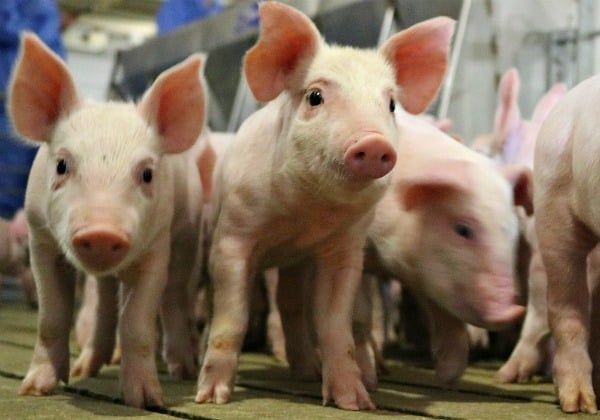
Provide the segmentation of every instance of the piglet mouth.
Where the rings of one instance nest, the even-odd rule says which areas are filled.
[[[522,318],[525,314],[526,308],[520,305],[513,304],[506,307],[494,309],[485,314],[482,320],[482,326],[487,329],[492,330],[498,330],[510,325]]]
[[[474,294],[470,298],[474,311],[477,315],[472,324],[491,330],[496,330],[501,329],[515,322],[524,316],[526,309],[524,306],[517,304],[517,296],[514,290],[514,280],[512,277],[496,276],[486,276],[480,279],[479,278],[472,291]]]
[[[98,224],[84,227],[77,230],[72,236],[71,243],[76,257],[82,266],[93,272],[102,273],[111,272],[123,261],[129,250],[131,245],[129,235],[112,225],[104,224]]]

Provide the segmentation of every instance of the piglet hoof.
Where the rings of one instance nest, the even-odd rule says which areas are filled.
[[[146,375],[146,377],[137,377],[127,378],[123,372],[121,381],[123,392],[123,399],[126,405],[141,408],[160,407],[164,406],[161,387],[157,377],[154,375]]]
[[[86,378],[96,376],[103,364],[107,361],[106,357],[102,357],[96,352],[88,348],[84,348],[72,367],[70,375],[73,376],[78,376]]]
[[[569,413],[583,412],[592,413],[596,413],[597,409],[595,395],[592,383],[592,363],[585,348],[581,348],[577,346],[568,347],[563,345],[557,349],[553,364],[553,375],[558,397],[562,411]]]
[[[122,356],[121,351],[121,347],[118,345],[116,345],[113,352],[110,362],[111,365],[116,365],[120,364],[121,358]]]
[[[41,364],[31,368],[28,372],[19,389],[18,393],[21,395],[30,395],[35,396],[48,395],[54,393],[59,380],[54,369],[51,364],[47,363],[45,364]]]
[[[199,385],[195,400],[196,403],[210,403],[223,404],[229,402],[231,398],[232,391],[231,387],[227,384],[218,384],[212,385],[204,384],[200,386]]]
[[[197,370],[193,360],[189,361],[174,362],[168,362],[168,370],[170,375],[174,378],[178,380],[186,380],[193,379],[197,377]]]
[[[557,393],[562,411],[566,413],[572,413],[581,412],[593,414],[597,413],[596,398],[590,382],[585,380],[583,381],[573,381],[558,387],[557,388]]]
[[[523,383],[529,381],[534,373],[538,371],[542,361],[539,354],[536,354],[536,349],[532,349],[528,351],[523,350],[517,354],[515,352],[509,359],[496,373],[494,377],[495,382],[500,383],[509,383],[516,382]]]
[[[230,355],[220,355],[216,357],[207,354],[199,377],[196,397],[194,402],[201,403],[212,402],[218,404],[227,403],[231,398],[236,368],[237,366],[237,359],[235,353]]]
[[[375,363],[375,357],[372,356],[366,343],[356,345],[356,360],[361,372],[362,381],[364,385],[369,392],[375,391],[378,386],[378,381]]]
[[[323,405],[326,405],[332,399],[338,408],[349,410],[375,410],[375,406],[371,400],[370,396],[362,382],[359,378],[339,378],[335,381],[324,381],[323,386]]]

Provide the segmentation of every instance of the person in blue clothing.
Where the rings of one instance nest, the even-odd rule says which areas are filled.
[[[158,11],[156,17],[157,27],[159,35],[165,34],[178,28],[188,23],[205,18],[218,13],[223,10],[223,5],[217,0],[167,0]]]
[[[18,54],[21,32],[26,30],[34,32],[53,50],[63,58],[65,54],[60,35],[60,26],[61,20],[58,8],[54,0],[1,0],[0,5],[0,217],[10,219],[23,205],[26,185],[30,167],[37,149],[16,138],[9,121],[6,106],[6,93],[10,79],[10,74]]]

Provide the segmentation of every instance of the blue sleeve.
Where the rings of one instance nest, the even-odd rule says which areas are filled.
[[[157,12],[156,19],[159,34],[164,34],[196,20],[202,19],[220,12],[224,8],[218,0],[167,0]]]
[[[15,138],[9,125],[5,107],[5,94],[11,71],[18,53],[21,31],[26,30],[34,32],[54,51],[64,58],[65,54],[61,39],[60,28],[60,13],[54,0],[0,0],[0,217],[11,218],[18,209],[22,207],[29,170],[37,149]]]

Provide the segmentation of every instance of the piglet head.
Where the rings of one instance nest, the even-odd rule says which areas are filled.
[[[418,287],[431,299],[463,321],[487,328],[497,328],[512,322],[523,314],[524,308],[516,304],[516,295],[514,271],[518,228],[510,186],[499,172],[494,172],[490,163],[490,174],[482,176],[481,172],[474,172],[474,163],[461,160],[440,159],[415,176],[403,180],[396,185],[400,200],[406,210],[413,213],[417,219],[420,229],[416,239],[419,243],[413,248],[419,251],[413,258],[413,264],[421,266],[419,270],[422,274]]]
[[[247,54],[244,61],[244,71],[253,94],[260,101],[279,100],[281,112],[272,118],[279,118],[287,144],[285,169],[300,181],[321,191],[330,191],[330,195],[343,196],[335,187],[352,185],[353,192],[380,179],[381,186],[387,183],[385,177],[395,165],[397,131],[394,119],[395,107],[402,106],[413,112],[421,112],[429,103],[437,92],[446,67],[449,43],[454,23],[448,18],[440,18],[416,25],[392,37],[378,50],[363,50],[326,44],[310,19],[291,7],[275,2],[263,2],[260,7],[261,33],[258,42]]]
[[[172,212],[173,185],[169,185],[170,175],[163,155],[183,152],[192,146],[200,134],[204,119],[204,96],[199,74],[201,59],[195,56],[161,74],[137,105],[126,103],[84,103],[80,99],[66,65],[33,34],[25,34],[22,38],[21,52],[12,76],[9,93],[9,109],[15,130],[23,137],[42,144],[37,160],[44,160],[45,170],[33,175],[46,177],[44,191],[35,191],[40,197],[28,197],[28,201],[43,200],[42,208],[54,236],[68,258],[79,268],[94,274],[105,274],[118,271],[140,255],[158,233],[168,229]]]

